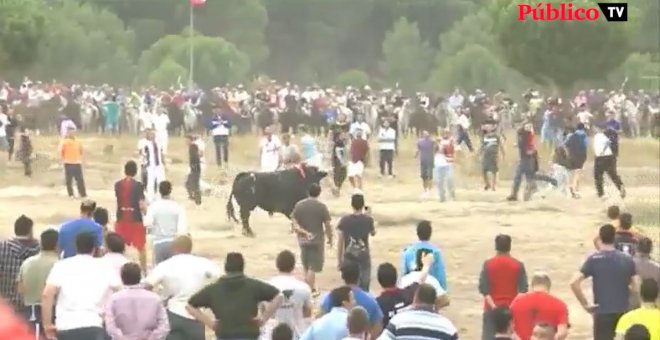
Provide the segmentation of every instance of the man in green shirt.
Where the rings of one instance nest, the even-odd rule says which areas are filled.
[[[18,279],[18,287],[23,297],[24,307],[23,313],[25,317],[34,328],[38,338],[39,334],[43,332],[41,317],[41,296],[45,286],[46,280],[52,267],[59,259],[57,246],[58,242],[58,232],[53,229],[48,229],[40,235],[41,251],[36,255],[30,257],[24,261],[20,268]]]

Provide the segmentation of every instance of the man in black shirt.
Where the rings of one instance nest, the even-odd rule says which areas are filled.
[[[340,131],[337,137],[333,140],[332,157],[333,180],[334,184],[333,193],[336,196],[340,196],[341,188],[347,176],[348,150],[346,132]]]
[[[342,267],[343,262],[348,261],[357,263],[360,269],[360,278],[359,286],[365,291],[369,291],[371,271],[371,261],[369,247],[369,237],[375,235],[374,219],[370,216],[371,214],[369,208],[365,206],[364,196],[360,194],[354,194],[351,198],[351,205],[353,209],[353,213],[342,217],[339,222],[337,228],[338,229],[337,238],[338,243],[337,250],[338,268]]]
[[[201,162],[200,153],[198,145],[194,142],[195,136],[188,136],[189,156],[189,165],[190,169],[187,177],[186,184],[186,188],[188,192],[189,198],[195,201],[196,205],[201,205],[201,191],[200,187],[201,171]]]
[[[616,249],[630,256],[634,256],[639,242],[638,237],[632,230],[632,215],[629,213],[621,213],[619,220],[619,227],[615,233],[614,246]]]
[[[188,313],[214,331],[218,339],[257,339],[260,335],[260,328],[265,321],[269,320],[284,301],[283,295],[273,286],[263,281],[245,276],[244,271],[244,259],[241,253],[228,253],[226,258],[225,267],[226,274],[215,282],[210,284],[191,297],[186,308]],[[258,316],[258,306],[263,302],[270,302],[262,315]],[[199,308],[209,308],[215,316],[215,321],[202,312]]]

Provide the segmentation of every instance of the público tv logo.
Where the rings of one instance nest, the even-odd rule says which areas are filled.
[[[557,4],[549,3],[541,3],[535,6],[527,4],[518,4],[518,21],[525,21],[529,20],[536,21],[595,21],[599,19],[601,15],[609,22],[617,22],[628,21],[628,3],[598,3],[598,8],[594,7],[589,8],[575,7],[571,2]]]

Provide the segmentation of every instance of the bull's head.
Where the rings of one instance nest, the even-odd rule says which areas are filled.
[[[314,183],[316,184],[320,184],[321,180],[327,176],[329,174],[326,172],[321,170],[316,167],[312,166],[303,166],[302,171],[303,171],[306,183],[308,186]]]

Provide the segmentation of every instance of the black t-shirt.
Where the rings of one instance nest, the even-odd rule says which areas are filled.
[[[332,165],[334,168],[345,167],[347,158],[347,151],[344,140],[338,139],[334,141],[332,156]],[[338,154],[342,155],[340,160]]]
[[[416,290],[419,284],[415,283],[403,289],[396,288],[384,290],[376,299],[379,306],[383,314],[383,322],[382,326],[385,327],[388,325],[390,319],[400,311],[411,304]]]
[[[622,231],[616,231],[614,245],[616,249],[630,256],[634,256],[637,248],[638,240],[632,232],[620,230]]]
[[[358,213],[359,214],[353,214],[343,216],[340,220],[337,228],[343,233],[344,245],[345,251],[349,246],[349,245],[358,243],[365,245],[367,252],[369,248],[369,237],[374,231],[374,222],[373,218],[367,215]]]

